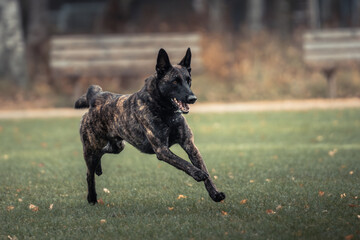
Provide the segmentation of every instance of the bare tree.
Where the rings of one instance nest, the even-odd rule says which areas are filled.
[[[0,3],[0,76],[12,80],[16,83],[21,86],[25,86],[27,83],[26,62],[25,59],[25,46],[22,32],[21,23],[21,18],[18,0],[1,0]]]
[[[262,0],[247,0],[247,20],[249,28],[252,33],[255,33],[261,30],[262,30],[263,26],[262,21],[264,6],[264,1]]]
[[[49,37],[47,15],[47,0],[29,0],[29,23],[27,44],[27,48],[28,66],[30,79],[34,81],[39,81],[45,83],[52,84],[49,64]]]
[[[209,27],[210,31],[215,32],[223,32],[225,27],[224,20],[224,1],[222,0],[209,0],[208,3],[209,1],[208,7],[209,5]]]

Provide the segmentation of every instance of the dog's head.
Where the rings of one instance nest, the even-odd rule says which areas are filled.
[[[165,50],[161,48],[158,54],[156,67],[157,79],[157,84],[158,88],[163,100],[167,104],[173,107],[175,112],[178,112],[186,114],[189,112],[189,104],[193,104],[197,99],[191,89],[191,70],[190,66],[191,60],[191,53],[190,48],[188,48],[184,57],[179,64],[175,65],[171,65],[168,55]]]

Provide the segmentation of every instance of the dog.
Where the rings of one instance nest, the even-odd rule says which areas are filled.
[[[144,87],[134,94],[124,95],[103,91],[100,86],[93,85],[88,88],[87,93],[80,97],[75,103],[75,108],[90,108],[83,116],[80,126],[80,135],[83,146],[83,153],[87,168],[87,176],[88,192],[87,199],[90,204],[97,204],[97,198],[95,183],[95,174],[102,175],[101,158],[105,153],[118,154],[124,149],[124,140],[132,145],[143,153],[156,154],[157,158],[183,171],[199,182],[204,181],[205,187],[213,201],[219,202],[225,199],[225,194],[218,191],[211,179],[205,164],[199,151],[194,142],[193,134],[183,115],[189,113],[189,104],[193,104],[197,99],[191,89],[191,51],[189,47],[178,65],[171,65],[168,55],[165,50],[161,48],[158,53],[155,74],[146,79]],[[179,144],[187,154],[191,163],[174,154],[169,148],[175,144]]]

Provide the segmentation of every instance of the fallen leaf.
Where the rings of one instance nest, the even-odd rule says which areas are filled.
[[[24,201],[20,198],[17,200],[20,202]]]
[[[35,212],[37,212],[39,209],[39,207],[33,204],[30,204],[29,207],[29,209]]]
[[[188,197],[180,194],[177,198],[179,200],[180,199],[184,199]]]
[[[11,206],[7,206],[7,211],[12,211],[14,208],[14,206],[10,205]]]
[[[357,218],[360,219],[360,215],[357,215]]]
[[[251,180],[248,182],[253,183],[255,182],[255,180]]]
[[[221,211],[222,216],[224,216],[228,215],[228,213],[224,211]]]
[[[100,222],[102,224],[106,223],[106,219],[101,219]]]
[[[9,240],[18,240],[18,238],[14,235],[13,237],[9,235],[7,236]]]
[[[275,212],[271,209],[266,210],[266,213],[269,214],[275,214],[277,212]]]
[[[272,181],[269,179],[264,180],[267,182],[268,182]]]
[[[49,145],[45,142],[42,142],[41,145],[44,149],[45,148]]]
[[[352,234],[345,236],[345,240],[350,240],[354,238],[354,235]]]
[[[98,204],[103,205],[104,205],[104,202],[102,198],[101,198],[97,200]]]
[[[4,160],[5,160],[9,159],[9,155],[5,154],[3,156]]]
[[[174,207],[168,207],[169,212],[170,211],[174,210]]]
[[[40,163],[39,162],[38,167],[44,167],[44,163]]]
[[[282,205],[278,205],[276,208],[276,210],[278,210],[282,209]]]
[[[54,204],[50,204],[49,209],[50,211],[51,209],[52,211]]]
[[[319,143],[320,142],[324,140],[324,137],[320,135],[316,137],[316,139]]]
[[[346,196],[346,194],[344,193],[342,194],[340,194],[341,199],[342,198],[345,198]]]
[[[322,197],[322,195],[323,197],[325,192],[324,191],[319,191],[318,194],[318,196]]]
[[[218,176],[214,175],[214,179],[217,180],[218,178]]]
[[[247,203],[248,199],[244,199],[240,201],[241,206],[242,205]]]
[[[332,149],[334,150],[330,150],[328,153],[328,155],[332,157],[336,154],[338,150],[336,149]]]
[[[350,171],[349,174],[352,175],[354,174],[354,171]]]
[[[103,188],[103,191],[108,194],[110,194],[110,192],[107,188]]]

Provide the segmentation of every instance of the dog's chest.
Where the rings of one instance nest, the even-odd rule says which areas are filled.
[[[176,127],[174,128],[178,127],[183,124],[184,120],[183,116],[179,113],[175,113],[177,114],[174,114],[170,116],[165,117],[165,119],[164,119],[167,125],[171,128]]]

